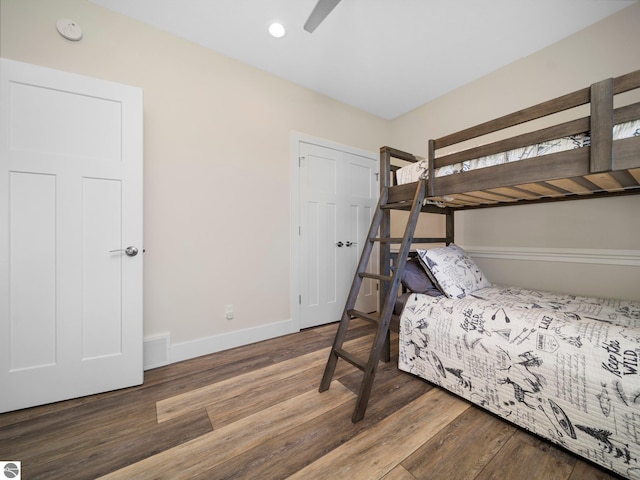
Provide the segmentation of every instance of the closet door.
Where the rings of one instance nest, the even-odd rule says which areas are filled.
[[[300,142],[299,182],[300,190],[300,229],[299,233],[300,251],[299,267],[300,291],[300,327],[305,328],[332,322],[340,319],[366,237],[378,197],[377,170],[377,161],[365,157],[310,143]],[[357,308],[368,312],[375,311],[377,304],[376,284],[367,278],[360,292]],[[374,260],[372,267],[376,267]]]
[[[0,412],[8,411],[129,386],[142,383],[142,91],[138,89],[0,58],[0,383],[3,393],[0,397]]]
[[[378,162],[372,162],[368,159],[354,154],[344,153],[344,165],[346,169],[345,175],[347,183],[346,191],[347,195],[346,201],[348,209],[344,233],[348,259],[348,280],[347,291],[351,287],[351,283],[359,261],[361,253],[367,239],[367,235],[377,205],[378,193],[377,170],[379,166]],[[377,282],[371,279],[364,278],[355,306],[357,310],[368,313],[377,311]],[[367,270],[370,274],[378,271],[378,246],[376,243]]]

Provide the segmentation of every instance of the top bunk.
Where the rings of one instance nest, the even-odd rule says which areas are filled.
[[[467,209],[536,202],[630,194],[640,194],[640,71],[601,81],[588,87],[455,133],[429,141],[428,160],[390,147],[381,147],[381,170],[382,187],[389,187],[389,202],[409,202],[415,192],[415,181],[425,180],[426,212],[440,207]],[[545,126],[525,133],[510,134],[509,130],[529,123]],[[588,115],[566,121],[557,118],[565,118],[572,111]],[[480,137],[500,139],[469,147],[469,143],[484,142]],[[613,105],[626,102],[624,106]]]

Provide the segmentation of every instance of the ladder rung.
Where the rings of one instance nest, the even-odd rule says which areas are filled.
[[[391,281],[393,277],[382,275],[364,272],[361,273],[359,273],[359,276],[363,278],[369,278],[384,281]]]
[[[432,237],[425,238],[413,238],[410,242],[414,244],[421,243],[446,243],[448,239],[444,237],[440,238]],[[402,237],[375,237],[370,239],[370,240],[374,242],[387,243],[402,243],[403,239]]]
[[[402,237],[387,238],[385,237],[375,237],[370,239],[371,241],[383,243],[401,243],[403,239]]]
[[[380,319],[378,312],[370,313],[366,313],[356,310],[348,310],[348,312],[347,312],[350,316],[359,318],[368,321],[372,323],[378,324]]]
[[[335,354],[342,358],[354,366],[358,368],[363,371],[364,371],[366,367],[366,363],[364,362],[354,355],[340,348],[334,349]]]
[[[382,209],[389,209],[408,210],[412,208],[412,203],[410,202],[399,202],[395,203],[389,203],[382,205],[381,206]]]
[[[412,239],[412,243],[416,244],[421,243],[445,243],[449,240],[445,237],[439,238],[430,237],[428,238],[414,238]]]

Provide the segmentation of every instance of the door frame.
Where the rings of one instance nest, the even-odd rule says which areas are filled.
[[[300,254],[299,237],[300,215],[300,190],[298,170],[299,166],[299,149],[300,143],[308,143],[371,159],[379,167],[379,154],[364,150],[358,148],[313,136],[292,130],[290,137],[290,200],[291,208],[290,241],[291,246],[290,271],[291,280],[290,287],[290,301],[294,331],[301,331],[301,318],[299,297],[300,293]],[[376,193],[376,203],[379,196],[379,188]]]

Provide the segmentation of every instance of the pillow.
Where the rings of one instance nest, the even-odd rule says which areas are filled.
[[[461,247],[451,243],[450,246],[426,250],[417,250],[421,262],[426,271],[446,296],[450,298],[463,298],[467,294],[491,285],[477,265]]]
[[[417,162],[398,169],[395,174],[397,184],[400,185],[419,181],[420,179],[424,179],[428,178],[428,160],[422,160]]]
[[[435,290],[439,296],[440,293],[437,288],[428,276],[425,270],[421,265],[420,260],[416,258],[411,258],[407,260],[401,279],[401,282],[404,287],[411,292],[416,293],[427,293],[432,294]]]

